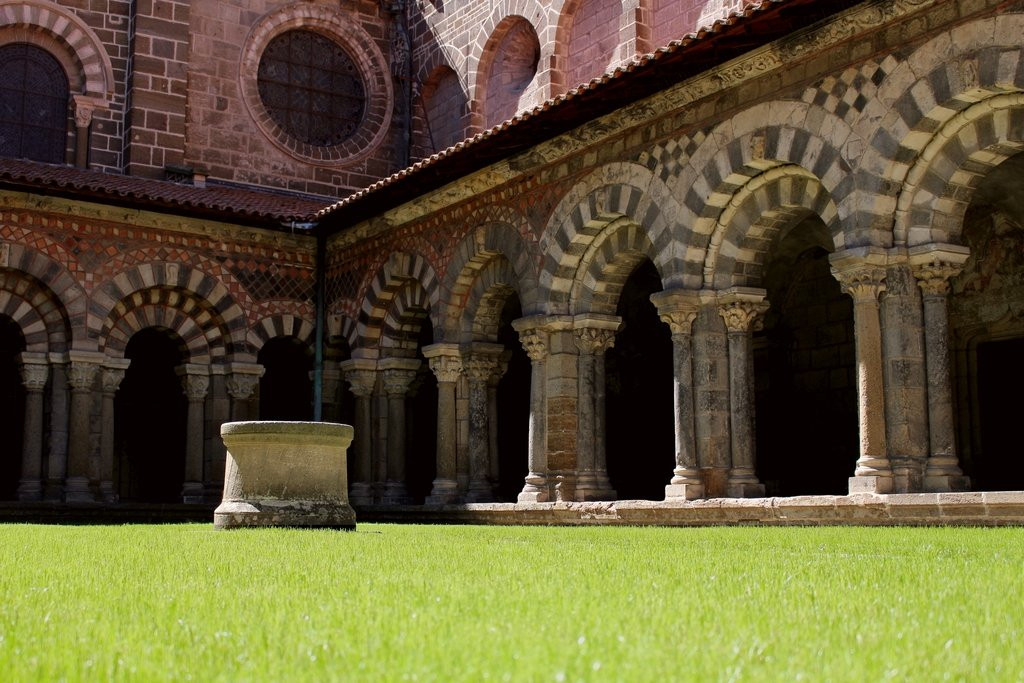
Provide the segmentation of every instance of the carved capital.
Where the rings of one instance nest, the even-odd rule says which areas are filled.
[[[248,400],[252,395],[258,385],[260,376],[256,374],[246,373],[237,373],[233,372],[226,376],[225,385],[228,393],[231,398],[237,400]]]
[[[765,301],[748,301],[736,300],[719,304],[719,312],[725,323],[728,332],[749,332],[757,329],[761,323],[761,317],[769,309],[769,303]]]
[[[691,334],[692,328],[692,324],[699,312],[695,309],[687,312],[679,311],[658,314],[661,321],[669,325],[672,336],[687,336]]]
[[[98,362],[82,361],[71,361],[68,371],[68,382],[72,389],[78,391],[86,391],[91,390],[101,366]]]
[[[382,382],[385,393],[389,396],[405,396],[408,392],[410,385],[416,377],[416,370],[404,368],[390,368],[382,370]]]
[[[474,354],[469,356],[464,360],[463,365],[464,370],[470,382],[481,383],[487,382],[495,372],[499,365],[499,358],[492,355],[486,355]]]
[[[376,370],[359,369],[357,370],[347,370],[345,373],[345,379],[348,383],[353,394],[357,397],[368,397],[372,395],[376,382]]]
[[[833,268],[833,273],[839,282],[843,292],[850,295],[855,302],[876,301],[886,288],[885,280],[887,271],[882,267],[866,266],[861,268],[844,270],[840,271]]]
[[[506,350],[501,353],[492,372],[487,380],[489,386],[496,387],[507,371],[512,352]]]
[[[91,124],[95,111],[100,108],[105,108],[108,106],[103,101],[91,96],[79,94],[73,96],[73,107],[76,126],[79,128],[86,128]]]
[[[598,355],[603,353],[614,346],[615,336],[615,330],[589,327],[581,327],[573,330],[574,334],[574,341],[576,346],[582,354]]]
[[[536,329],[528,329],[519,331],[520,342],[531,361],[535,363],[544,361],[548,354],[547,334],[540,330]]]
[[[668,325],[673,336],[691,334],[693,322],[699,313],[700,305],[700,297],[699,292],[683,289],[670,289],[652,294],[650,298],[658,310],[659,318]]]
[[[942,243],[921,245],[911,248],[908,259],[913,273],[924,296],[946,296],[950,289],[950,280],[960,274],[970,254],[969,247]]]
[[[457,381],[463,370],[461,359],[457,356],[443,355],[439,355],[434,357],[429,358],[429,365],[431,370],[435,375],[439,383],[453,383]]]
[[[49,366],[44,359],[43,362],[33,361],[23,358],[21,368],[21,375],[23,384],[26,390],[30,392],[40,392],[44,389],[48,379],[49,373]]]
[[[204,400],[209,390],[209,377],[205,375],[195,374],[186,374],[181,377],[183,390],[189,402],[196,402]]]
[[[101,386],[103,393],[112,395],[117,392],[126,372],[125,368],[117,367],[104,367],[101,376]]]

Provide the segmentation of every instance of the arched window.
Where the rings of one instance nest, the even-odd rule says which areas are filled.
[[[58,60],[45,50],[27,43],[14,43],[0,46],[0,156],[22,158],[53,163],[64,163],[67,140],[67,129],[69,86],[67,75]]]

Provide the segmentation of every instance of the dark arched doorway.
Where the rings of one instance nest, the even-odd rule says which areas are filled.
[[[180,502],[184,481],[187,405],[180,378],[175,370],[185,361],[184,347],[179,337],[170,331],[157,328],[147,328],[135,334],[126,346],[125,355],[131,362],[115,398],[115,429],[117,473],[116,478],[120,500],[127,501],[161,503]]]
[[[431,491],[433,481],[436,475],[436,432],[438,392],[436,378],[422,352],[423,347],[433,343],[434,331],[431,319],[427,315],[420,322],[416,351],[416,357],[421,363],[407,393],[406,464],[406,489],[410,500],[416,504],[422,504]]]
[[[809,216],[782,232],[766,260],[764,282],[770,307],[765,315],[763,329],[754,335],[757,477],[765,486],[766,495],[845,494],[858,454],[858,434],[852,298],[843,294],[837,280],[832,276],[825,246],[831,243],[827,228],[817,216]]]
[[[259,382],[259,415],[261,420],[284,420],[307,421],[312,419],[312,383],[310,377],[312,362],[308,347],[293,337],[276,337],[265,343],[258,355],[258,363],[263,366],[265,371]]]
[[[620,295],[617,312],[623,321],[623,327],[616,335],[614,347],[606,353],[606,422],[608,475],[619,499],[660,500],[664,498],[666,484],[671,480],[674,466],[674,439],[672,346],[670,330],[660,319],[649,296],[662,290],[661,278],[651,260],[644,260],[627,279]]]
[[[518,296],[512,294],[503,305],[496,341],[506,347],[507,369],[497,385],[496,416],[497,426],[495,447],[497,451],[497,475],[495,479],[495,496],[498,501],[515,502],[528,473],[528,441],[530,398],[531,363],[520,342],[518,334],[513,328],[511,322],[523,316]]]
[[[24,419],[24,401],[25,395],[20,370],[19,356],[25,349],[24,338],[19,327],[8,316],[0,316],[0,407],[0,434],[3,440],[2,456],[0,456],[0,500],[12,500],[16,497],[21,468],[22,446]]]

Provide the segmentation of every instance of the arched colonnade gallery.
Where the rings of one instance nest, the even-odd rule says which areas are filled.
[[[1013,433],[1024,324],[1024,186],[1024,71],[1019,43],[1024,16],[1012,11],[906,27],[899,45],[886,46],[866,8],[852,35],[817,26],[803,37],[819,57],[783,79],[790,55],[770,45],[748,56],[770,64],[732,79],[697,76],[572,131],[521,150],[516,157],[367,213],[380,188],[353,196],[317,217],[325,237],[322,414],[356,425],[349,477],[355,504],[539,501],[1024,489],[1024,470]],[[204,501],[217,499],[224,467],[218,425],[230,419],[312,416],[317,239],[205,218],[170,219],[153,208],[127,214],[93,198],[40,200],[37,193],[4,189],[0,221],[0,383],[6,439],[0,492],[5,499]],[[867,57],[848,48],[861,37],[878,48]],[[895,4],[911,18],[913,3]]]

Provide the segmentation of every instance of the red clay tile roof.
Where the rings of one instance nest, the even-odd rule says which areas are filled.
[[[164,211],[264,227],[279,228],[288,223],[310,221],[316,213],[330,204],[329,200],[287,194],[263,189],[234,187],[212,184],[202,187],[157,180],[110,174],[95,171],[18,159],[0,158],[0,187],[19,189],[48,194],[110,203],[147,210]]]
[[[375,183],[320,211],[316,216],[331,230],[340,230],[375,214],[381,207],[394,206],[438,188],[462,175],[478,170],[642,98],[648,96],[785,35],[857,4],[861,0],[761,0],[680,39],[574,88],[512,118]]]

